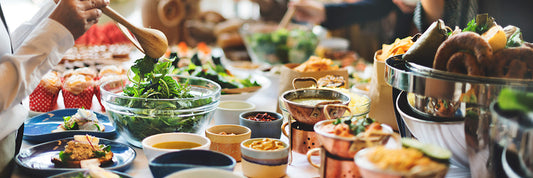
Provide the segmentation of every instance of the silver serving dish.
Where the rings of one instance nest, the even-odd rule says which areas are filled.
[[[533,91],[533,80],[519,79],[508,79],[485,77],[477,77],[458,74],[437,70],[403,61],[401,55],[397,55],[386,60],[385,75],[386,82],[393,87],[416,95],[412,107],[418,112],[424,115],[434,117],[425,117],[430,121],[437,122],[464,121],[465,140],[467,147],[467,153],[472,177],[496,177],[495,170],[501,169],[501,165],[493,163],[489,157],[499,155],[492,150],[494,144],[494,138],[491,138],[490,127],[494,121],[490,109],[490,105],[497,99],[498,95],[503,88],[510,88],[521,91]],[[435,105],[439,102],[449,106],[445,114],[441,113],[435,112]]]

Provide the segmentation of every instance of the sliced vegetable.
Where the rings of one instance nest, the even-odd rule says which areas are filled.
[[[436,161],[441,162],[448,162],[452,155],[452,153],[448,150],[439,146],[431,144],[424,144],[422,148],[420,150],[427,156]]]
[[[413,148],[418,149],[420,150],[424,145],[423,143],[415,139],[411,138],[402,138],[402,146],[408,148]]]

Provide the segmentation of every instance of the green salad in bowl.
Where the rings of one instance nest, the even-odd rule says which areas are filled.
[[[173,59],[154,59],[146,57],[137,60],[131,68],[127,81],[111,81],[101,85],[102,101],[108,113],[119,133],[131,144],[141,148],[141,141],[146,137],[160,133],[176,132],[201,133],[209,123],[214,111],[219,104],[221,87],[216,83],[210,80],[202,78],[189,76],[171,75],[171,73],[174,68]]]
[[[318,36],[312,31],[312,27],[308,26],[292,24],[285,28],[277,28],[277,24],[263,23],[249,23],[242,26],[240,30],[240,33],[243,39],[247,50],[251,58],[254,63],[280,64],[293,63],[301,63],[307,60],[314,53],[319,41]]]

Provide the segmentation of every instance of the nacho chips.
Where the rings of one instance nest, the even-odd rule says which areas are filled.
[[[414,43],[411,39],[413,38],[411,37],[407,37],[402,39],[397,38],[393,43],[389,45],[387,44],[383,44],[382,47],[382,51],[381,55],[376,56],[377,60],[381,61],[385,61],[388,58],[392,56],[406,53],[407,51]]]

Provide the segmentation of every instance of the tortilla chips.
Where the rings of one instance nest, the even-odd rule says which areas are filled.
[[[338,70],[340,66],[334,65],[332,60],[327,58],[323,58],[316,56],[312,56],[306,61],[293,69],[299,72],[315,72],[319,71]]]
[[[401,39],[397,38],[393,43],[389,45],[385,44],[382,45],[382,52],[381,54],[376,56],[376,59],[379,61],[384,61],[388,58],[392,56],[406,53],[407,51],[414,43],[412,40],[412,37],[408,37]]]

